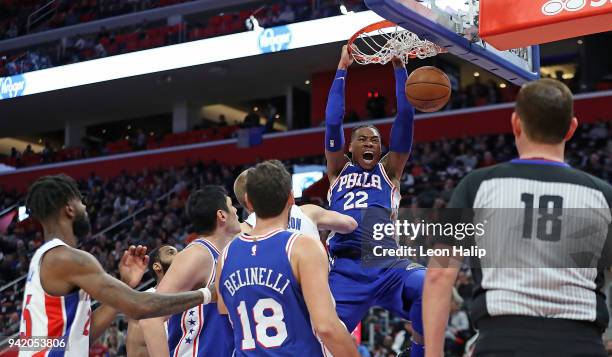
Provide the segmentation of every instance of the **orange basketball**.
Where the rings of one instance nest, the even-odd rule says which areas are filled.
[[[450,98],[451,90],[450,81],[446,74],[438,68],[430,66],[424,66],[413,71],[409,76],[406,83],[406,95],[409,102],[417,109],[422,112],[434,112],[439,110],[444,107]]]

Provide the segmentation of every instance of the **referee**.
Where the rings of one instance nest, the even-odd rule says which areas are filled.
[[[487,227],[495,232],[477,244],[488,244],[487,259],[482,258],[472,265],[475,287],[470,312],[471,318],[479,332],[474,355],[478,357],[542,357],[607,356],[602,341],[602,334],[608,325],[609,315],[602,290],[605,270],[609,268],[612,255],[612,230],[610,208],[612,204],[612,185],[563,163],[565,144],[572,136],[579,123],[573,115],[573,95],[563,83],[548,78],[527,83],[519,92],[511,122],[519,159],[475,171],[464,178],[454,191],[448,207],[471,212],[473,219],[479,210],[490,210],[489,221],[500,215],[503,228]],[[427,357],[443,356],[444,332],[448,321],[451,293],[461,262],[447,258],[446,264],[440,265],[440,259],[431,259],[426,275],[423,299],[425,349]],[[589,258],[575,266],[562,256]],[[578,250],[580,254],[568,254],[568,246]],[[581,220],[574,219],[577,213],[585,215]],[[576,214],[563,216],[570,208]],[[517,221],[511,212],[521,212]]]

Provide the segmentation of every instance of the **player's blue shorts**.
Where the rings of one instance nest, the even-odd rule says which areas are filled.
[[[422,306],[421,300],[426,269],[407,260],[395,260],[391,266],[385,268],[369,267],[363,267],[360,258],[335,257],[329,276],[329,285],[336,304],[336,310],[341,321],[352,331],[365,316],[371,307],[378,306],[387,310],[400,317],[411,321],[414,329],[418,334],[423,335],[422,320],[421,314]]]

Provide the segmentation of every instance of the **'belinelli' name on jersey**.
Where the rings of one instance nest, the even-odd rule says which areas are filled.
[[[227,278],[223,283],[225,287],[232,296],[241,288],[247,286],[262,286],[267,287],[281,294],[284,294],[285,290],[290,284],[290,280],[281,273],[275,271],[264,267],[252,267],[234,271],[235,272],[229,274]]]

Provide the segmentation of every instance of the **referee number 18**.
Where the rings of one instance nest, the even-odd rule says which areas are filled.
[[[536,238],[543,241],[559,241],[561,237],[561,219],[563,203],[563,197],[554,195],[543,195],[539,197],[537,213],[536,232]],[[534,207],[534,194],[524,193],[521,196],[521,200],[525,205],[523,230],[522,237],[526,239],[531,239],[533,234],[533,227],[535,210]]]

